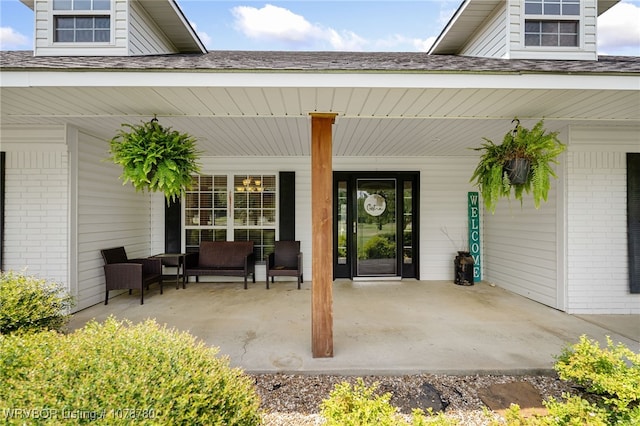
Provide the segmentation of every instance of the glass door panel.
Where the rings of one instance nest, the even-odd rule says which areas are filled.
[[[413,194],[412,181],[404,181],[403,196],[403,221],[402,225],[403,237],[403,264],[413,264],[413,231],[412,227],[413,219],[413,214],[412,210],[413,202],[412,198]]]
[[[356,194],[357,206],[356,210],[355,245],[357,256],[356,275],[360,277],[373,276],[397,276],[397,233],[396,210],[396,179],[357,179],[356,186]]]
[[[347,241],[349,229],[350,229],[347,214],[348,208],[347,185],[347,181],[339,181],[337,185],[338,186],[337,207],[337,265],[346,265],[348,262],[348,248]]]

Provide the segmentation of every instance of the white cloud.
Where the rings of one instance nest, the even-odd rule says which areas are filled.
[[[202,42],[207,48],[213,45],[213,39],[207,33],[203,31],[199,31],[195,22],[191,21],[190,20],[190,24]]]
[[[436,38],[437,37],[434,36],[430,37],[426,38],[428,39],[418,39],[414,40],[414,45],[418,51],[424,52],[428,52],[429,50],[432,46],[436,39]]]
[[[0,50],[10,50],[14,49],[28,46],[31,44],[29,38],[17,32],[11,27],[0,27]]]
[[[396,34],[388,38],[379,40],[374,43],[377,50],[384,51],[410,51],[427,52],[435,40],[435,37],[429,37],[425,39],[415,38],[411,38],[398,34]]]
[[[253,39],[281,42],[300,48],[320,47],[328,45],[335,50],[362,50],[367,43],[365,39],[350,31],[341,31],[308,22],[303,16],[296,14],[285,8],[268,4],[260,9],[248,6],[239,6],[232,9],[235,20],[235,27],[246,36]]]
[[[623,54],[640,56],[640,7],[631,3],[621,2],[606,12],[598,18],[598,54]]]
[[[339,33],[333,29],[329,29],[325,31],[331,35],[329,39],[332,46],[335,50],[348,51],[359,51],[363,50],[365,46],[368,42],[364,39],[355,33],[351,31],[343,31]]]
[[[457,7],[446,7],[449,5],[445,2],[446,3],[441,4],[441,8],[439,14],[437,22],[439,24],[440,28],[444,28],[449,22],[452,17],[457,10]]]

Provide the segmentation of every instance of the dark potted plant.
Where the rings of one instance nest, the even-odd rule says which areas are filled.
[[[517,118],[512,121],[515,125],[514,129],[505,134],[502,143],[498,145],[485,137],[482,146],[474,149],[483,153],[470,181],[474,181],[482,194],[485,205],[488,210],[494,213],[497,201],[502,197],[509,198],[513,190],[514,197],[522,202],[523,193],[532,193],[535,207],[539,208],[541,200],[546,201],[550,187],[550,177],[558,178],[551,165],[558,164],[557,157],[567,148],[557,138],[559,132],[547,132],[544,128],[544,120],[540,120],[532,129],[528,129],[521,125]]]
[[[169,127],[165,128],[159,124],[156,117],[149,122],[143,122],[139,125],[121,124],[131,131],[119,130],[118,134],[110,141],[110,159],[124,168],[121,177],[123,184],[131,182],[137,191],[146,189],[153,192],[160,191],[164,193],[168,202],[182,196],[192,182],[192,175],[199,173],[199,166],[197,162],[200,154],[196,149],[196,139],[186,133],[182,133],[173,130]]]

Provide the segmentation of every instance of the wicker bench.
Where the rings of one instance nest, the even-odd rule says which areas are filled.
[[[198,253],[187,253],[185,260],[185,275],[187,279],[191,276],[195,276],[198,282],[200,276],[235,276],[244,277],[244,288],[247,289],[247,279],[251,274],[253,283],[255,283],[255,264],[254,245],[252,241],[222,241],[208,242],[202,241]]]

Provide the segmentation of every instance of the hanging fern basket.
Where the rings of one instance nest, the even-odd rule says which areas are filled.
[[[110,158],[113,162],[122,166],[123,170],[121,177],[123,184],[131,183],[137,191],[163,192],[168,202],[182,196],[192,183],[192,175],[199,173],[200,168],[197,162],[200,154],[196,149],[196,139],[186,133],[182,133],[160,125],[156,117],[149,122],[143,122],[139,125],[122,124],[128,131],[121,129],[118,133],[110,142]]]
[[[494,213],[499,199],[513,196],[522,202],[524,193],[532,193],[535,207],[539,208],[541,202],[547,200],[552,178],[558,178],[552,166],[558,163],[557,157],[565,150],[565,145],[558,140],[558,132],[546,132],[542,119],[532,128],[527,130],[516,117],[511,123],[516,123],[514,129],[506,133],[501,144],[497,144],[486,138],[481,147],[472,149],[482,152],[479,162],[470,180],[478,186],[483,198],[485,206],[490,212]]]

